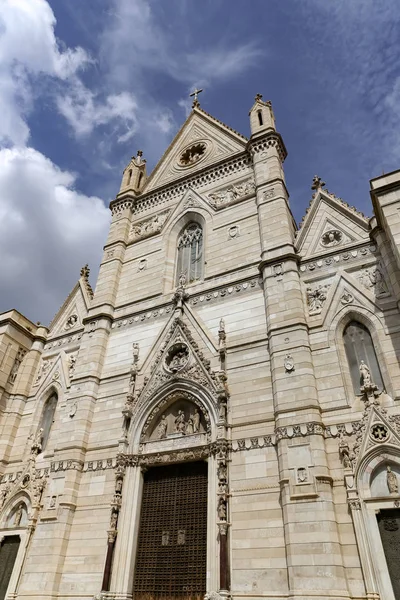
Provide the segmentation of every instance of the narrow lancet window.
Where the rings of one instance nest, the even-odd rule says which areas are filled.
[[[190,283],[201,279],[203,275],[203,231],[201,225],[197,223],[190,223],[181,233],[178,240],[178,249],[177,266],[176,281],[179,282],[179,278],[183,273],[186,278],[186,283]]]
[[[261,110],[260,109],[257,113],[259,122],[259,125],[262,126],[263,124],[263,119]]]
[[[54,393],[46,402],[44,406],[41,421],[40,428],[43,428],[41,443],[42,447],[42,451],[44,451],[47,445],[50,435],[51,428],[54,421],[55,413],[57,405],[58,400],[58,396]]]
[[[364,325],[356,321],[351,321],[345,329],[343,335],[346,354],[354,390],[356,395],[360,395],[362,383],[360,375],[360,365],[364,362],[367,366],[370,372],[372,382],[382,391],[384,388],[382,377],[370,332]]]

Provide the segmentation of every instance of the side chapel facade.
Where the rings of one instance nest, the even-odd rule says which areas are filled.
[[[249,140],[204,111],[195,98],[193,110],[150,176],[141,152],[126,166],[119,195],[111,203],[112,220],[94,293],[90,285],[87,267],[49,327],[34,324],[15,310],[0,314],[0,599],[199,600],[203,598],[322,600],[400,600],[400,368],[400,171],[370,181],[374,216],[369,219],[325,189],[325,184],[315,176],[311,203],[299,229],[291,214],[283,168],[287,150],[276,128],[271,104],[258,95],[250,112]]]

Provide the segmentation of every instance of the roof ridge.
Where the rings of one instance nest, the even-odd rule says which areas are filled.
[[[335,200],[352,212],[362,218],[368,223],[369,217],[362,212],[358,210],[355,206],[351,206],[344,200],[328,190],[328,189],[324,188],[317,191],[313,194],[311,198],[304,214],[298,226],[297,235],[298,235],[315,200],[319,192],[324,193],[324,192],[331,198]]]

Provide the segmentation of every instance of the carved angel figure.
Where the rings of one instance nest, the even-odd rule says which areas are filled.
[[[387,466],[387,477],[386,475],[388,489],[391,494],[398,494],[398,482],[396,474],[392,471],[390,466]]]

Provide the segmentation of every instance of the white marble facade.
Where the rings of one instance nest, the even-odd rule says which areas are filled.
[[[49,327],[35,325],[16,311],[0,314],[0,540],[19,535],[20,543],[5,598],[67,600],[102,598],[129,600],[132,596],[144,468],[204,459],[208,463],[207,586],[209,597],[309,600],[396,600],[376,519],[384,510],[400,508],[400,372],[398,360],[400,353],[400,171],[371,180],[372,218],[368,218],[327,190],[320,178],[314,177],[311,204],[299,228],[291,215],[283,169],[286,149],[276,127],[271,105],[258,95],[250,112],[250,139],[245,138],[202,110],[196,99],[192,112],[150,176],[141,152],[126,166],[119,194],[110,206],[112,219],[95,290],[90,287],[87,267]],[[356,358],[365,365],[356,376],[344,342],[355,343]],[[111,547],[112,567],[104,590],[105,565]]]

